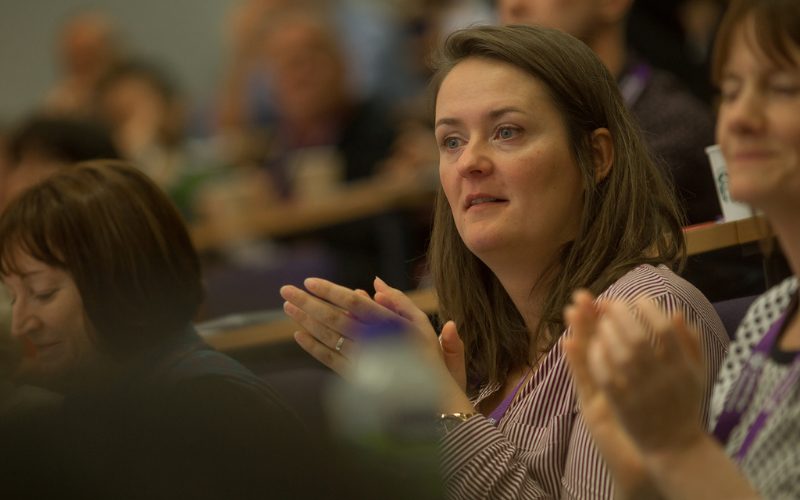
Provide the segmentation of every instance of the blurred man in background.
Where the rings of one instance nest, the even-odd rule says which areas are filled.
[[[62,74],[60,80],[51,90],[45,100],[45,111],[52,114],[85,117],[91,116],[94,109],[98,85],[113,65],[121,58],[122,50],[115,24],[108,16],[100,12],[88,11],[74,16],[66,21],[58,37],[57,53]]]

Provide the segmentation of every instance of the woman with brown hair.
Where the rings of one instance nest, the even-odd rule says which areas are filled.
[[[681,311],[701,332],[709,376],[716,373],[728,339],[711,306],[699,292],[669,270],[685,256],[681,219],[671,192],[652,161],[613,78],[589,48],[571,36],[545,28],[514,26],[472,28],[451,35],[441,50],[431,88],[442,185],[437,202],[430,257],[443,325],[440,348],[428,319],[401,293],[376,280],[374,299],[315,278],[305,281],[310,294],[290,286],[282,288],[286,312],[305,329],[295,335],[299,344],[318,359],[346,376],[356,358],[360,331],[374,323],[393,322],[413,331],[438,366],[447,392],[442,402],[442,448],[444,480],[450,498],[610,498],[614,487],[587,431],[562,353],[564,327],[561,312],[575,289],[585,287],[603,296],[631,303],[644,295],[666,311]],[[341,306],[348,314],[319,299]]]
[[[25,496],[36,496],[27,488],[43,486],[66,498],[151,498],[155,496],[206,498],[261,496],[265,488],[288,487],[280,478],[291,476],[279,464],[297,463],[286,457],[275,461],[273,454],[289,454],[300,437],[294,416],[265,384],[242,366],[202,342],[190,324],[203,298],[199,261],[177,209],[150,179],[133,167],[119,161],[103,160],[78,164],[55,174],[16,197],[0,217],[0,277],[9,286],[13,301],[11,334],[31,342],[44,384],[66,395],[53,429],[33,429],[37,443],[46,443],[46,448],[32,450],[23,443],[24,457],[36,463],[12,462],[18,474],[10,473],[10,479],[19,480]],[[33,473],[48,480],[22,482]],[[4,446],[0,452],[5,459],[10,450]]]
[[[728,168],[730,196],[764,212],[794,274],[760,296],[751,306],[738,329],[716,383],[711,401],[709,435],[693,417],[706,401],[700,398],[709,382],[700,357],[694,325],[680,317],[668,317],[644,303],[637,312],[655,332],[660,344],[654,348],[640,325],[625,308],[605,302],[593,308],[590,295],[581,293],[567,314],[576,337],[566,347],[590,429],[616,477],[630,483],[640,481],[642,493],[648,489],[654,498],[685,499],[800,499],[800,316],[798,312],[798,274],[800,270],[800,19],[800,0],[733,0],[721,24],[713,58],[714,81],[722,89],[717,135]]]

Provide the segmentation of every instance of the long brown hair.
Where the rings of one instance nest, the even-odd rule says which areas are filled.
[[[122,161],[98,160],[79,164],[63,171],[32,187],[15,198],[0,218],[0,272],[5,275],[20,273],[16,260],[21,251],[48,265],[66,270],[77,285],[86,313],[97,333],[98,347],[119,360],[129,359],[146,350],[166,337],[180,333],[193,317],[203,298],[199,260],[179,212],[163,192],[144,174]]]
[[[465,345],[471,392],[477,390],[477,381],[502,382],[509,371],[528,363],[532,347],[551,349],[564,330],[562,312],[574,290],[585,287],[597,295],[631,269],[642,264],[681,264],[685,258],[685,245],[681,225],[683,218],[670,187],[651,158],[639,128],[628,111],[614,78],[591,50],[576,38],[551,29],[527,26],[485,27],[462,30],[450,35],[434,60],[435,73],[430,86],[432,110],[442,82],[454,66],[467,59],[480,58],[506,62],[524,70],[542,83],[564,121],[572,154],[582,174],[585,190],[580,226],[575,240],[563,246],[557,254],[553,277],[531,284],[531,292],[539,285],[546,288],[540,308],[543,313],[539,324],[533,332],[527,329],[522,317],[500,282],[487,266],[468,250],[458,234],[450,207],[442,189],[438,192],[429,260],[439,299],[441,321],[454,320]],[[608,128],[612,137],[614,160],[609,174],[599,183],[595,182],[595,165],[590,134],[598,128]]]

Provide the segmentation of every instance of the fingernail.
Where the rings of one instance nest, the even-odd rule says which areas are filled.
[[[316,280],[312,278],[307,278],[304,282],[305,287],[309,290],[313,290],[316,289],[317,285],[317,280]]]
[[[293,287],[288,285],[280,288],[280,295],[285,299],[291,299],[293,294]]]
[[[283,307],[285,312],[288,314],[292,315],[296,313],[298,309],[292,304],[288,301],[284,303]]]
[[[380,278],[376,276],[375,279],[375,281],[379,282],[384,285],[386,285],[386,283]]]

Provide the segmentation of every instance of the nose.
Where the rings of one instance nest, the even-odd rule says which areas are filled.
[[[40,319],[28,309],[24,303],[17,299],[12,311],[11,332],[13,337],[21,338],[31,334],[41,327],[42,324]]]
[[[720,115],[720,119],[719,126],[729,132],[740,134],[756,134],[760,132],[764,129],[766,122],[764,112],[764,103],[758,90],[751,88],[745,88],[731,102],[724,103]]]
[[[479,140],[473,140],[466,145],[458,160],[457,167],[458,173],[463,177],[475,177],[484,176],[490,174],[493,170],[494,165],[491,156],[491,151],[490,147]]]

